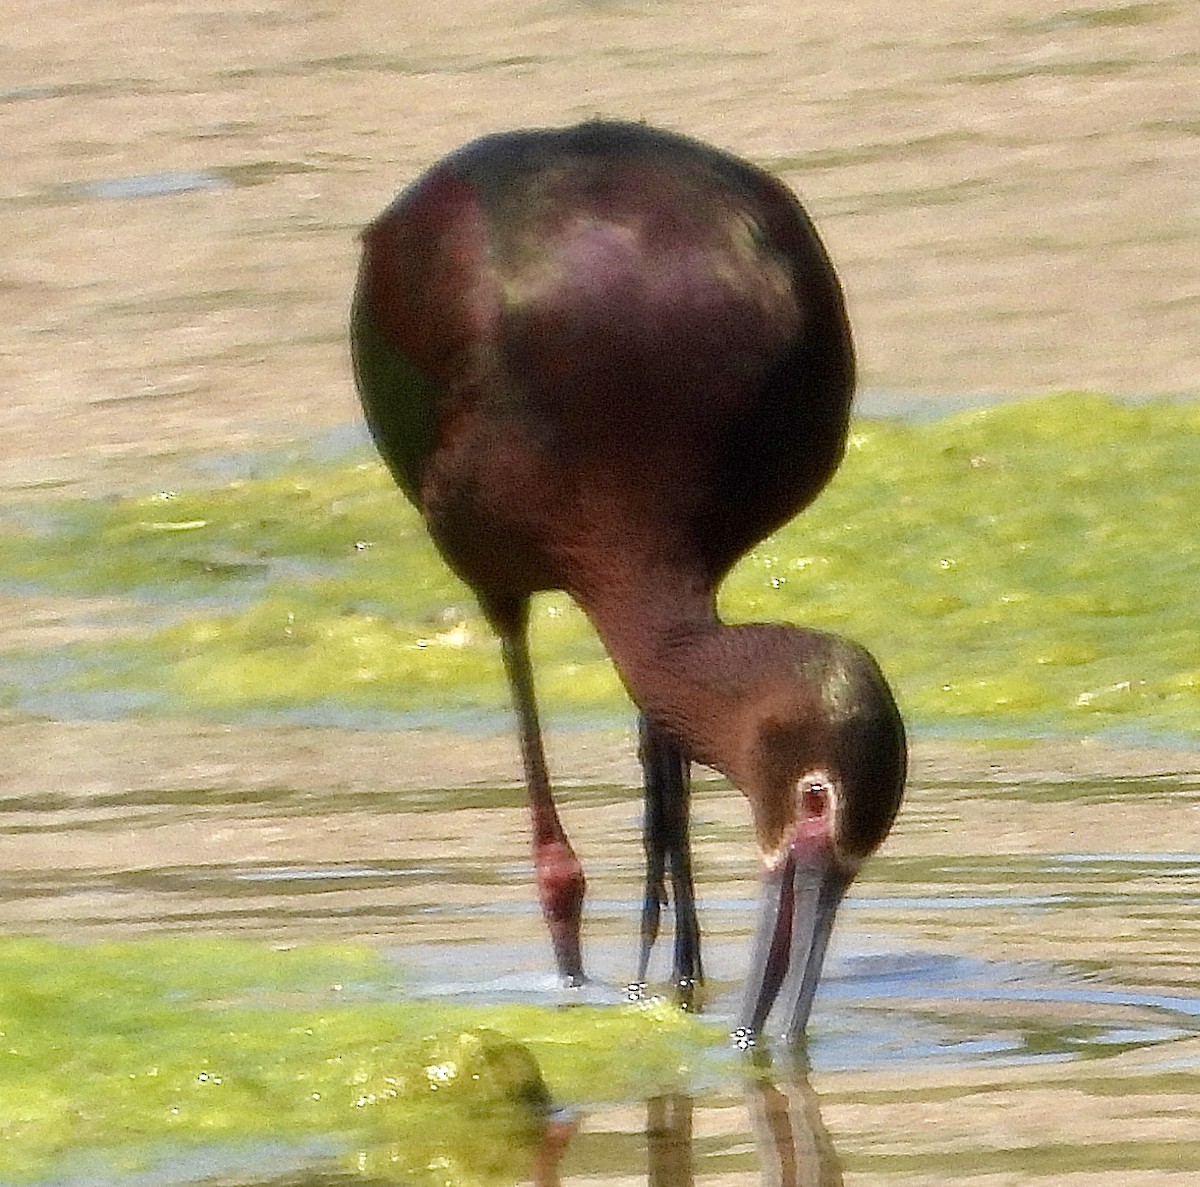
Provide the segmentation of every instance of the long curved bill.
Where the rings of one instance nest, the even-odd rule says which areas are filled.
[[[801,1041],[811,1010],[837,910],[850,879],[825,854],[799,856],[792,850],[779,866],[764,873],[761,912],[746,986],[734,1038],[739,1046],[752,1047],[773,1009],[784,1025],[780,1035],[788,1045]]]

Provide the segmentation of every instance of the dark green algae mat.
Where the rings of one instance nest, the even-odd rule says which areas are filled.
[[[748,556],[723,587],[722,610],[730,620],[792,620],[852,635],[876,652],[914,729],[973,737],[1106,735],[1121,741],[1200,739],[1200,530],[1200,404],[1132,403],[1075,393],[1008,403],[923,423],[858,420],[839,476],[813,506]],[[374,455],[365,449],[331,462],[294,463],[252,479],[97,501],[45,499],[0,505],[0,592],[71,599],[81,636],[56,648],[0,652],[0,708],[65,716],[141,712],[370,726],[491,717],[503,729],[506,695],[496,646],[465,588],[449,574]],[[538,602],[531,631],[541,697],[550,719],[607,723],[630,712],[618,682],[582,614],[564,596],[546,596]]]

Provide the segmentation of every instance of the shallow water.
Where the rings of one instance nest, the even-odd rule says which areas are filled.
[[[971,748],[918,758],[916,779],[895,833],[847,901],[811,1026],[807,1075],[781,1058],[764,1080],[743,1077],[730,1054],[715,1056],[686,1096],[586,1107],[555,1123],[538,1183],[756,1184],[893,1183],[1034,1183],[1049,1175],[1074,1184],[1183,1183],[1200,1168],[1200,796],[1196,763],[1137,777],[1109,777],[1013,751]],[[77,786],[5,785],[0,797],[0,928],[74,939],[204,933],[292,942],[364,940],[387,953],[402,994],[458,1003],[560,1002],[530,884],[521,794],[511,783],[485,779],[457,789],[342,786],[318,774],[297,786],[240,783],[236,769],[214,767],[200,787],[83,778]],[[587,955],[596,983],[582,997],[615,1002],[632,966],[640,848],[637,796],[619,780],[564,786],[564,814],[588,870]],[[693,829],[710,984],[705,1016],[725,1025],[733,1008],[753,922],[755,886],[741,799],[717,782],[699,785]],[[165,1154],[152,1172],[69,1171],[61,1183],[318,1183],[355,1182],[329,1148],[318,1144]]]

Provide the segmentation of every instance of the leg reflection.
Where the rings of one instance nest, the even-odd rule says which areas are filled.
[[[647,1113],[648,1187],[693,1187],[692,1117],[693,1102],[691,1097],[683,1094],[673,1094],[649,1099]]]
[[[576,1129],[576,1123],[571,1115],[561,1112],[551,1116],[543,1132],[540,1146],[536,1152],[531,1170],[531,1180],[533,1187],[560,1187],[559,1164]]]
[[[758,1154],[762,1187],[841,1187],[844,1175],[834,1145],[820,1115],[819,1099],[803,1074],[797,1071],[790,1077],[773,1083],[764,1079],[747,1084],[746,1093],[750,1127]],[[693,1144],[693,1100],[684,1094],[653,1098],[649,1101],[646,1132],[648,1149],[648,1187],[694,1187],[695,1175]]]
[[[794,1079],[776,1084],[763,1081],[746,1087],[752,1127],[760,1158],[763,1187],[841,1187],[843,1180],[841,1164],[820,1114],[819,1099],[804,1076],[798,1074]]]

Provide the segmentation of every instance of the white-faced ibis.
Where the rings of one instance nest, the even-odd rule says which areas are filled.
[[[639,125],[598,121],[567,129],[508,132],[476,140],[433,166],[367,228],[352,315],[355,375],[371,432],[397,483],[420,510],[443,557],[472,589],[499,639],[515,706],[528,788],[537,883],[560,974],[570,984],[584,979],[579,930],[585,878],[555,809],[541,741],[527,641],[529,598],[538,590],[565,589],[589,616],[640,713],[647,867],[638,981],[643,981],[669,879],[675,910],[674,978],[683,991],[703,977],[687,836],[690,761],[724,773],[748,798],[767,891],[738,1030],[752,1040],[778,999],[787,1039],[803,1034],[838,902],[862,862],[886,836],[902,796],[906,759],[903,725],[887,685],[867,651],[834,635],[783,625],[726,625],[716,615],[716,590],[736,560],[810,502],[827,483],[842,457],[854,382],[854,357],[841,289],[825,251],[801,206],[782,184],[750,164],[693,140]]]

